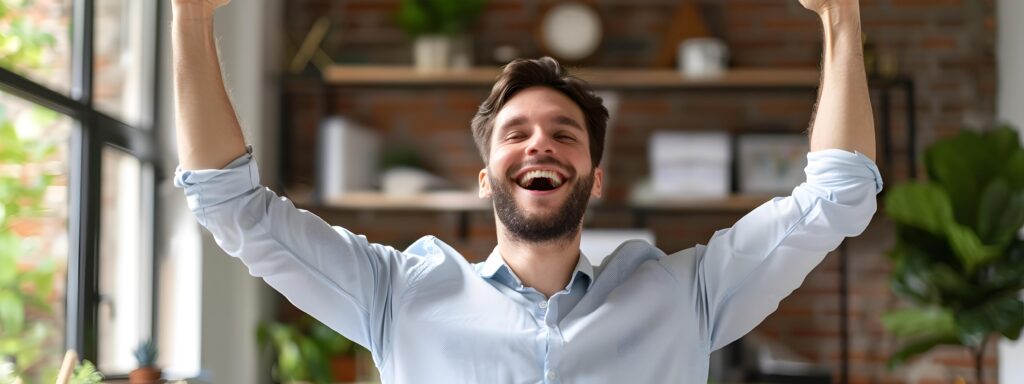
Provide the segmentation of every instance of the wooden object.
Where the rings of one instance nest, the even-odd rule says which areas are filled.
[[[701,37],[711,37],[700,11],[694,1],[688,1],[679,5],[670,22],[667,33],[663,37],[660,49],[653,63],[654,67],[660,68],[673,67],[677,60],[679,44],[685,40],[690,38]]]
[[[73,350],[68,350],[65,355],[62,362],[61,367],[56,380],[56,384],[69,384],[75,368],[78,363],[77,351]]]
[[[728,70],[720,76],[710,77],[687,77],[674,70],[662,69],[582,68],[573,72],[595,88],[640,88],[651,89],[720,88],[778,88],[782,87],[813,88],[819,86],[820,74],[819,69],[779,69],[741,68]],[[427,74],[417,72],[412,66],[367,66],[335,65],[326,69],[323,79],[327,84],[338,86],[374,86],[397,87],[445,85],[491,87],[501,70],[497,67],[477,67],[466,70],[450,70]]]

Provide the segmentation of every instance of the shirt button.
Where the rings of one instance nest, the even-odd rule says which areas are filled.
[[[546,376],[547,379],[550,380],[555,380],[556,376],[556,373],[552,370],[548,370]]]
[[[543,301],[539,302],[539,307],[542,309],[546,309],[548,307],[548,303],[546,301]]]

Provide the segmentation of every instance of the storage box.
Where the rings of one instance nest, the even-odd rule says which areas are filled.
[[[371,190],[377,182],[380,140],[377,133],[345,117],[335,116],[325,119],[320,125],[318,135],[317,155],[318,161],[317,196],[322,202],[343,195],[347,192]]]
[[[729,134],[720,132],[691,132],[659,131],[652,134],[650,140],[649,151],[652,191],[655,197],[726,197],[730,192],[732,148]]]

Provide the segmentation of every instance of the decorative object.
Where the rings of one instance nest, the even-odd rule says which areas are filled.
[[[728,47],[720,40],[712,38],[692,38],[686,40],[680,44],[679,51],[679,71],[687,76],[696,77],[713,77],[722,74],[726,69],[728,58]]]
[[[551,6],[542,12],[537,29],[536,36],[539,45],[544,53],[566,63],[580,63],[596,52],[601,43],[603,32],[603,24],[596,7],[580,1],[564,1]]]
[[[750,194],[785,194],[804,181],[805,177],[804,169],[807,164],[806,156],[809,150],[809,142],[804,134],[794,133],[762,134],[742,134],[737,137],[737,188],[739,192]]]
[[[141,342],[133,352],[139,367],[129,373],[129,382],[132,384],[153,384],[161,382],[162,373],[161,369],[156,366],[156,359],[159,352],[150,338]]]
[[[271,371],[274,380],[283,383],[309,382],[314,383],[350,382],[358,380],[356,356],[361,352],[366,353],[363,348],[307,315],[303,315],[295,323],[263,322],[258,325],[256,334],[258,343],[261,347],[272,350],[275,354],[274,364]]]
[[[679,4],[668,25],[668,30],[664,36],[658,53],[652,66],[662,68],[678,67],[682,64],[677,60],[680,45],[683,41],[694,38],[711,37],[703,16],[694,1],[687,1]]]
[[[332,116],[322,121],[318,135],[318,172],[316,193],[321,202],[343,195],[347,192],[371,190],[377,179],[377,160],[379,156],[380,138],[376,132],[359,124],[350,118],[341,116]]]
[[[685,198],[692,197],[724,197],[730,192],[730,170],[731,148],[729,134],[722,132],[691,132],[659,131],[652,134],[649,141],[649,155],[652,183],[652,192],[655,197]]]
[[[326,56],[320,47],[322,42],[330,28],[331,22],[329,18],[325,16],[318,19],[309,30],[297,52],[289,64],[289,74],[296,75],[302,73],[311,61],[322,72],[326,68],[325,63],[318,59],[314,59],[319,55]],[[327,64],[333,63],[333,60],[328,60]]]
[[[924,159],[929,181],[911,181],[892,188],[885,197],[885,211],[896,224],[896,246],[889,252],[893,262],[891,286],[895,293],[909,302],[910,306],[887,313],[882,320],[887,331],[909,342],[889,359],[890,366],[898,365],[939,345],[954,345],[968,347],[973,353],[977,382],[982,382],[984,353],[994,333],[1015,341],[1024,329],[1024,303],[1018,295],[1024,287],[1024,243],[1019,235],[1024,222],[1024,154],[1017,131],[1005,126],[982,134],[965,130],[955,137],[936,142],[925,151]]]
[[[486,0],[402,0],[397,17],[398,22],[413,39],[415,67],[421,72],[436,72],[449,69],[454,65],[458,68],[468,68],[472,66],[472,42],[466,32],[470,24],[474,22],[482,10]]]

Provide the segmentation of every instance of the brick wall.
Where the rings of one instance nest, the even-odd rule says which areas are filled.
[[[861,0],[864,31],[879,51],[896,56],[904,73],[913,77],[917,92],[918,148],[957,131],[963,123],[985,123],[993,116],[996,86],[994,65],[995,7],[992,0]],[[322,89],[309,79],[287,81],[286,128],[292,151],[282,179],[289,188],[313,184],[315,126],[320,112],[345,114],[380,131],[390,147],[407,146],[422,154],[433,171],[466,188],[473,188],[481,163],[469,134],[468,123],[487,90],[467,88],[402,89]],[[606,162],[609,201],[620,201],[647,171],[647,137],[654,130],[787,130],[798,133],[806,128],[815,95],[811,92],[722,92],[702,93],[624,91]],[[893,244],[892,225],[880,215],[864,235],[850,241],[850,328],[852,333],[850,378],[852,383],[949,383],[957,375],[972,378],[970,354],[960,349],[942,349],[893,372],[885,369],[885,359],[899,344],[882,331],[879,314],[898,305],[887,286],[889,266],[884,252]],[[818,64],[822,47],[818,20],[793,0],[705,0],[699,4],[711,31],[730,45],[732,65],[746,67],[812,67]],[[323,47],[339,63],[410,64],[410,43],[393,20],[398,0],[292,0],[284,11],[286,34],[297,43],[317,17],[328,14],[335,24]],[[806,357],[834,369],[839,366],[838,258],[833,255],[810,275],[805,282],[758,330],[787,344]],[[357,232],[366,233],[371,240],[402,246],[425,234],[435,234],[451,243],[473,260],[485,258],[494,244],[493,216],[488,213],[469,214],[469,237],[458,237],[458,214],[325,211],[317,212],[335,224],[358,223]],[[603,0],[595,2],[607,25],[601,51],[585,65],[647,67],[654,60],[678,0]],[[496,45],[512,45],[528,58],[542,54],[530,35],[543,3],[539,0],[492,0],[473,31],[477,64],[496,64],[489,58]],[[697,214],[673,215],[652,215],[646,223],[658,234],[659,246],[669,252],[705,242],[714,230],[732,225],[738,215]],[[894,93],[894,163],[889,184],[908,174],[902,160],[908,147],[901,94]],[[620,227],[633,225],[635,218],[627,212],[596,211],[586,219],[591,226]],[[995,348],[986,360],[988,381],[995,382]]]

